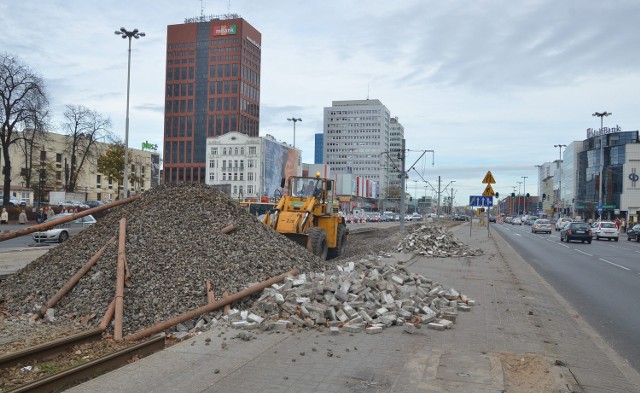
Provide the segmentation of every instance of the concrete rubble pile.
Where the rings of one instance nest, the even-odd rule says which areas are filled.
[[[221,312],[213,314],[214,319],[208,321],[210,325],[227,324],[234,328],[250,330],[254,329],[283,331],[289,328],[315,328],[328,327],[332,334],[338,334],[342,331],[351,333],[364,332],[369,334],[378,333],[393,325],[402,325],[408,334],[425,324],[429,329],[442,330],[453,327],[459,312],[469,311],[476,302],[453,288],[446,288],[438,282],[418,274],[408,273],[405,268],[388,264],[373,255],[367,259],[336,266],[332,271],[302,274],[296,277],[288,277],[284,283],[267,288],[248,310],[231,309],[226,316]]]
[[[449,257],[472,256],[482,255],[483,249],[473,249],[457,239],[456,237],[444,228],[432,224],[428,225],[422,225],[411,232],[398,244],[396,252],[413,253],[426,256],[437,257]]]

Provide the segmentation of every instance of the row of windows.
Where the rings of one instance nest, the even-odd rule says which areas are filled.
[[[185,116],[174,116],[172,117],[167,117],[165,121],[165,136],[170,137],[191,137],[193,132],[193,118]]]
[[[243,173],[222,173],[222,176],[220,177],[220,181],[244,181],[243,177]],[[210,172],[209,175],[209,180],[213,182],[217,181],[217,177],[215,172]],[[247,181],[253,181],[255,177],[253,173],[247,173]],[[247,187],[253,187],[252,185],[248,185]],[[247,192],[251,192],[253,191],[249,191]]]
[[[364,114],[381,114],[381,110],[377,109],[378,110],[359,110],[339,111],[335,110],[330,112],[331,115],[343,115]]]
[[[369,129],[345,129],[345,126],[327,125],[327,129],[326,133],[331,134],[352,133],[381,133],[384,131],[379,128]],[[348,127],[356,127],[377,126],[374,124],[358,124],[360,125],[353,124]],[[336,130],[331,130],[330,128],[340,128]]]
[[[238,81],[236,80],[230,81],[209,81],[209,95],[222,94],[234,94],[238,92]]]
[[[164,183],[194,182],[205,183],[205,178],[206,172],[205,168],[193,167],[182,168],[167,166],[163,172],[164,176]],[[166,159],[167,155],[165,152],[165,159],[164,163],[167,163]],[[168,143],[165,143],[165,149],[167,149]]]
[[[223,147],[221,151],[222,151],[222,155],[245,155],[245,147]],[[217,156],[219,151],[219,147],[213,147],[209,149],[212,156]],[[257,148],[253,146],[248,147],[249,155],[255,155]]]
[[[239,63],[229,63],[225,64],[210,65],[209,69],[209,78],[237,77],[239,69]]]
[[[222,168],[222,170],[235,169],[244,169],[244,160],[209,160],[209,168],[212,169],[218,168]],[[254,168],[257,160],[251,159],[247,159],[247,168]]]
[[[173,141],[169,142],[165,142],[164,163],[192,163],[192,141]]]
[[[237,44],[241,43],[239,38],[217,38],[219,39],[214,39],[209,42],[209,45],[213,46],[220,45],[228,45],[233,43]],[[195,48],[195,42],[187,42],[183,43],[168,44],[168,49],[191,48]]]

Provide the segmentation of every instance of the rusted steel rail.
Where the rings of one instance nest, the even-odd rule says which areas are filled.
[[[19,363],[23,363],[26,359],[35,360],[40,360],[52,357],[56,354],[63,352],[70,346],[81,344],[86,342],[99,340],[104,329],[100,328],[96,328],[83,332],[31,347],[15,352],[0,356],[0,369],[12,366]]]
[[[28,227],[20,230],[8,232],[0,237],[0,242],[2,241],[29,234],[33,232],[49,230],[49,228],[95,213],[113,208],[125,204],[132,202],[140,198],[143,194],[139,194],[128,198],[119,200],[111,203],[95,207],[48,222]]]
[[[165,335],[158,335],[149,339],[83,364],[54,374],[7,391],[7,393],[28,392],[46,392],[61,391],[125,365],[134,357],[140,358],[164,349],[165,341]],[[0,358],[0,368],[8,367],[17,364],[22,364],[31,360],[52,358],[56,353],[63,352],[74,346],[90,340],[100,339],[103,329],[99,328],[81,334],[72,336],[7,355]],[[56,349],[48,348],[53,345]]]

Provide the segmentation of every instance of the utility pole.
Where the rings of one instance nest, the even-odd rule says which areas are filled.
[[[518,184],[518,188],[517,211],[517,215],[520,216],[520,206],[521,190],[521,186],[522,182],[517,182]]]
[[[405,181],[406,177],[405,166],[405,140],[403,137],[402,141],[400,153],[401,168],[400,190],[401,190],[400,201],[400,232],[404,233],[405,204]]]
[[[523,197],[524,201],[523,208],[523,214],[527,214],[526,207],[526,180],[527,176],[522,176],[523,180],[523,192],[524,196]]]

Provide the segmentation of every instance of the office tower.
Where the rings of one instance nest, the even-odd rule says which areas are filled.
[[[167,42],[163,173],[165,182],[205,182],[206,168],[206,137],[220,136],[234,130],[251,137],[258,137],[259,129],[260,69],[261,55],[261,34],[238,14],[186,19],[184,24],[167,26]]]

